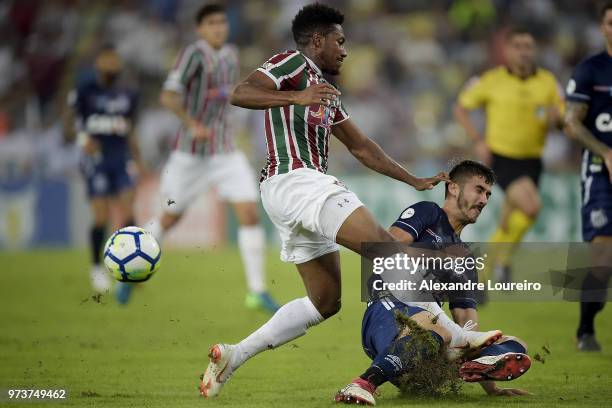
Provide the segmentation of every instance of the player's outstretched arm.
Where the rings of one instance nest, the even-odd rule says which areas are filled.
[[[612,149],[600,141],[583,125],[583,121],[586,117],[588,110],[588,104],[576,102],[568,101],[565,116],[565,126],[564,130],[567,135],[578,142],[587,149],[603,158],[610,175],[610,180],[612,183]]]
[[[249,109],[265,109],[293,105],[328,105],[341,93],[329,83],[314,84],[301,91],[280,91],[276,89],[276,85],[273,80],[261,72],[256,70],[251,73],[247,78],[237,84],[234,88],[230,96],[230,104]]]
[[[379,145],[370,139],[358,129],[351,119],[347,119],[335,125],[332,130],[333,134],[337,138],[345,145],[352,155],[367,167],[377,172],[406,183],[418,190],[427,190],[431,189],[441,181],[448,180],[447,174],[442,173],[430,178],[419,178],[414,176],[398,163],[386,154]]]

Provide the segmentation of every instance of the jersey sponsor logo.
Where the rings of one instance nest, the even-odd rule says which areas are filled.
[[[414,208],[408,208],[401,214],[400,218],[402,219],[406,219],[411,218],[414,214],[415,212]]]
[[[333,122],[333,117],[335,113],[335,108],[330,108],[323,105],[314,105],[319,107],[317,110],[309,109],[308,117],[307,118],[307,122],[312,125],[325,127],[328,128],[332,126]]]
[[[567,85],[566,89],[566,93],[568,94],[572,94],[575,92],[576,88],[576,83],[574,79],[570,79]]]
[[[593,227],[599,229],[607,225],[608,223],[608,218],[606,214],[604,209],[595,209],[591,211],[590,216],[590,220]]]
[[[598,130],[602,132],[612,132],[612,116],[608,113],[602,113],[597,116],[597,117],[595,121],[595,125]]]
[[[119,113],[124,113],[128,111],[130,106],[130,100],[126,95],[121,95],[116,97],[99,96],[96,100],[96,105],[99,110],[103,110],[110,114]]]
[[[87,117],[86,124],[86,132],[93,134],[112,134],[122,136],[126,136],[130,129],[130,121],[123,116],[115,115],[94,114]]]

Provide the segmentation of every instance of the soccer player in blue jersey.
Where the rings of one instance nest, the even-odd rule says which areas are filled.
[[[578,349],[582,351],[600,351],[601,347],[595,338],[594,321],[595,316],[605,305],[612,261],[612,2],[608,2],[601,10],[600,16],[601,30],[606,42],[606,50],[583,61],[576,68],[567,86],[567,104],[565,116],[566,124],[566,134],[584,146],[581,175],[582,205],[582,232],[584,241],[593,243],[592,250],[593,267],[583,281],[579,326],[577,332]]]
[[[102,252],[111,206],[116,207],[119,226],[134,225],[133,217],[134,179],[128,168],[132,158],[141,174],[146,170],[140,159],[136,138],[133,131],[137,108],[137,92],[117,84],[122,67],[122,61],[112,46],[103,46],[95,60],[96,78],[79,86],[69,94],[68,101],[70,108],[65,119],[65,137],[67,141],[75,141],[82,149],[81,169],[85,179],[87,191],[93,216],[93,223],[90,234],[90,245],[93,264],[91,272],[91,283],[94,290],[101,293],[110,290],[111,281],[102,264]],[[122,285],[117,293],[120,303],[132,286]]]
[[[365,353],[373,360],[371,366],[359,377],[336,394],[335,402],[375,405],[374,394],[377,387],[388,381],[396,385],[400,376],[411,370],[418,370],[414,359],[434,357],[429,353],[435,352],[412,346],[410,332],[399,330],[395,315],[396,310],[410,317],[431,334],[432,338],[440,345],[447,344],[450,359],[455,359],[468,350],[476,353],[477,358],[462,365],[459,373],[464,380],[472,382],[479,381],[489,395],[522,395],[527,392],[516,389],[499,389],[492,380],[507,380],[517,378],[530,368],[530,360],[526,354],[526,345],[519,339],[502,335],[501,331],[478,332],[472,331],[477,325],[476,302],[471,292],[449,294],[450,300],[449,305],[454,321],[449,318],[435,302],[403,302],[389,292],[372,293],[362,321],[362,342]],[[443,208],[428,201],[419,202],[405,209],[388,231],[399,241],[407,244],[420,243],[434,246],[461,243],[460,234],[464,227],[475,222],[486,205],[496,178],[493,171],[481,163],[467,160],[456,165],[449,174],[451,182],[447,184]]]

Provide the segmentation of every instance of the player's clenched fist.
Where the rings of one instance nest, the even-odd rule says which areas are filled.
[[[320,83],[312,85],[301,91],[295,92],[296,97],[295,100],[295,104],[304,106],[318,104],[327,105],[327,106],[341,94],[338,90],[328,83]]]

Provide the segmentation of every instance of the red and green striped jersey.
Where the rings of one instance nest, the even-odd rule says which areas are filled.
[[[189,115],[211,130],[211,137],[205,141],[198,141],[193,138],[189,129],[183,126],[177,131],[174,148],[186,152],[201,156],[213,155],[219,153],[226,153],[234,150],[234,144],[227,113],[229,104],[228,100],[231,89],[239,77],[239,66],[237,49],[231,45],[225,45],[218,50],[213,49],[206,41],[201,39],[184,48],[178,57],[163,86],[164,89],[181,93],[183,97],[183,105]]]
[[[317,105],[306,106],[294,105],[267,109],[265,113],[265,130],[267,149],[267,162],[262,170],[261,181],[278,174],[283,174],[299,168],[310,168],[326,174],[328,166],[328,149],[332,126],[349,118],[339,98],[331,106]],[[303,90],[313,84],[326,82],[320,69],[309,58],[299,51],[293,50],[275,55],[258,69],[274,81],[278,90]]]

